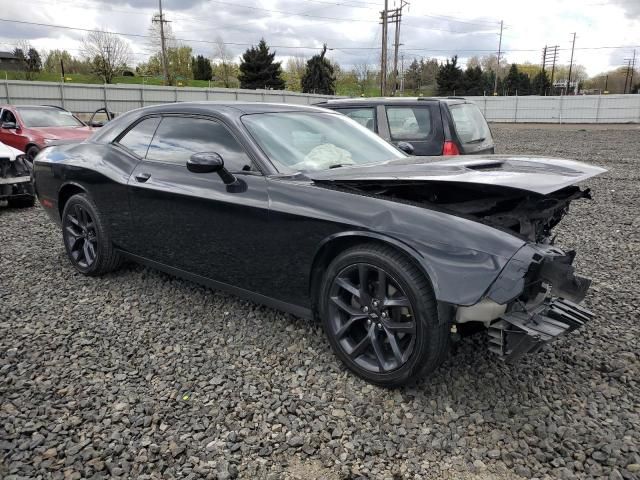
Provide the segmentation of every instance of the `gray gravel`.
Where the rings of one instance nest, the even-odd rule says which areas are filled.
[[[486,352],[481,336],[469,338],[433,377],[412,388],[388,391],[367,384],[345,371],[333,356],[319,328],[297,318],[134,265],[103,278],[91,279],[73,272],[64,255],[60,234],[40,208],[21,210],[0,209],[0,478],[7,478],[257,478],[342,479],[495,478],[583,478],[628,479],[640,477],[640,399],[638,270],[640,258],[640,131],[636,128],[591,129],[521,126],[493,126],[499,150],[571,157],[609,167],[611,171],[591,182],[596,200],[577,204],[558,230],[560,244],[578,249],[578,269],[595,280],[586,304],[598,314],[592,323],[516,366],[506,366]]]

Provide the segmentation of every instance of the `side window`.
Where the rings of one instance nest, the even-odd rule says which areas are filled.
[[[2,111],[2,113],[0,119],[1,122],[6,122],[17,123],[16,119],[14,115],[10,110],[6,109]]]
[[[215,152],[221,155],[228,170],[232,171],[253,170],[251,161],[243,149],[225,126],[215,121],[197,118],[171,117],[165,117],[158,128],[147,153],[147,159],[178,164],[184,166],[193,153],[204,152]]]
[[[370,107],[366,108],[350,108],[336,109],[336,111],[343,114],[356,121],[370,130],[376,133],[377,129],[376,126],[376,122],[375,109]]]
[[[419,106],[406,106],[394,107],[386,107],[386,110],[389,127],[392,139],[400,141],[405,140],[427,140],[432,133],[431,110],[428,106],[423,107]]]
[[[146,155],[154,133],[160,122],[160,117],[152,117],[141,121],[130,130],[121,138],[116,142],[143,158],[146,156]]]

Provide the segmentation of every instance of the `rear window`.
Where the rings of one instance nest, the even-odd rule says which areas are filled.
[[[431,112],[429,106],[389,106],[386,109],[391,138],[397,141],[412,141],[427,140],[432,132]]]
[[[456,104],[449,107],[452,115],[456,130],[460,139],[463,144],[475,143],[479,143],[487,140],[491,140],[491,135],[490,130],[484,117],[476,105],[468,102],[463,104]]]

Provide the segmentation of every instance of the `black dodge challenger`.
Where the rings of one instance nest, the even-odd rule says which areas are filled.
[[[442,157],[410,157],[346,116],[315,107],[279,104],[202,102],[161,105],[128,112],[112,121],[83,143],[46,148],[35,160],[34,173],[37,196],[51,218],[60,224],[70,263],[84,275],[101,275],[116,268],[127,258],[215,288],[224,289],[296,315],[319,318],[336,355],[353,371],[374,384],[397,386],[433,371],[444,360],[452,336],[465,325],[476,324],[488,331],[488,349],[510,362],[588,321],[593,314],[579,305],[591,282],[573,273],[574,252],[554,246],[552,229],[567,212],[570,202],[591,196],[576,184],[605,170],[569,160],[506,156]]]

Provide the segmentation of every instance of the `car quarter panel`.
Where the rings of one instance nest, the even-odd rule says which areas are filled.
[[[60,196],[68,188],[78,188],[89,192],[99,210],[108,223],[113,241],[118,248],[129,248],[131,223],[127,190],[128,179],[138,160],[116,147],[106,144],[83,143],[45,148],[35,159],[34,168],[38,198],[47,212],[56,222],[60,222],[60,215],[63,205],[59,205]]]
[[[429,276],[438,300],[459,305],[471,305],[477,302],[495,279],[506,263],[526,243],[514,236],[479,223],[420,207],[353,193],[326,186],[315,185],[305,178],[285,178],[271,177],[268,183],[270,206],[271,242],[288,247],[287,261],[274,271],[272,295],[287,295],[286,301],[293,303],[303,302],[308,293],[310,266],[323,243],[341,235],[357,235],[377,237],[402,248],[415,259]],[[286,290],[276,287],[287,282]],[[277,254],[278,249],[268,249]]]

